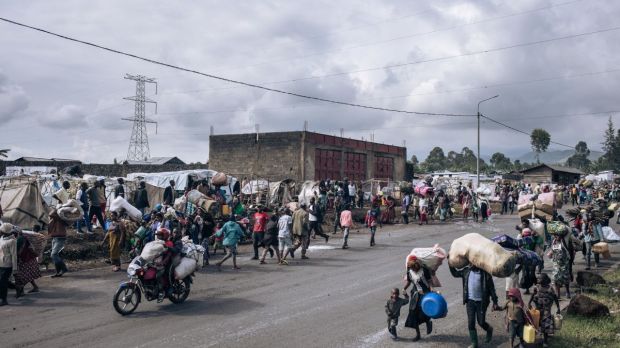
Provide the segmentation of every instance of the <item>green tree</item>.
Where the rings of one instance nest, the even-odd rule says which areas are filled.
[[[531,136],[531,144],[532,148],[536,153],[537,164],[540,164],[540,153],[547,150],[550,143],[550,136],[548,132],[543,129],[537,128],[532,131]]]
[[[567,159],[566,165],[570,167],[574,167],[580,169],[584,171],[588,171],[591,165],[591,161],[587,158],[590,154],[590,150],[588,148],[587,143],[583,141],[579,141],[575,148],[575,152],[572,156]]]
[[[524,168],[523,165],[520,160],[519,161],[518,159],[513,162],[513,170],[517,171],[521,171]]]
[[[446,158],[443,149],[439,147],[434,147],[430,152],[425,161],[423,165],[424,165],[425,171],[430,171],[428,172],[443,170],[446,168]]]
[[[9,153],[10,149],[0,149],[0,157],[5,158],[9,157],[8,156],[8,151]]]
[[[461,151],[462,159],[462,163],[461,170],[469,172],[476,172],[477,157],[473,151],[469,147],[464,147]],[[480,162],[480,170],[484,172],[485,164],[482,159]]]
[[[414,173],[419,173],[420,171],[420,164],[418,159],[416,155],[412,155],[412,156],[409,162],[412,163],[414,171]]]
[[[490,160],[491,165],[497,170],[510,170],[510,169],[512,165],[511,160],[502,153],[498,152],[497,152],[492,155],[492,156]]]

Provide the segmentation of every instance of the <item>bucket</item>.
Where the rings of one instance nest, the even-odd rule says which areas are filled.
[[[436,319],[446,317],[448,312],[447,303],[445,299],[442,295],[435,292],[431,292],[424,295],[421,302],[422,310],[429,318]]]

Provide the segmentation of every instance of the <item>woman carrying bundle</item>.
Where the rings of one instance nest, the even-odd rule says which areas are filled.
[[[416,331],[416,336],[413,340],[414,342],[420,339],[419,325],[426,322],[427,334],[432,334],[432,320],[423,312],[421,304],[423,295],[432,291],[431,285],[431,278],[432,276],[430,270],[425,267],[420,263],[415,255],[409,255],[407,259],[407,269],[404,290],[405,294],[410,285],[412,286],[411,291],[409,307],[409,312],[405,323],[405,327],[414,328]]]

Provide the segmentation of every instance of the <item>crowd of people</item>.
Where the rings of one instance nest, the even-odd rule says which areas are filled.
[[[107,249],[113,272],[120,272],[122,255],[126,253],[131,257],[139,255],[142,247],[151,241],[163,238],[176,250],[179,240],[185,236],[205,249],[204,262],[208,265],[210,257],[222,249],[225,254],[216,264],[218,271],[230,259],[234,270],[240,269],[237,260],[239,243],[252,243],[253,260],[266,265],[268,255],[284,266],[301,248],[301,260],[308,259],[308,250],[312,241],[320,236],[327,243],[340,228],[342,232],[341,248],[348,249],[351,228],[363,226],[368,230],[369,246],[374,247],[377,228],[385,224],[417,222],[424,225],[434,220],[444,223],[452,218],[485,222],[490,215],[491,199],[500,202],[499,214],[514,214],[520,195],[555,192],[559,201],[578,207],[568,210],[566,219],[556,211],[549,221],[566,225],[571,232],[564,236],[542,232],[532,226],[529,217],[521,218],[516,238],[524,240],[523,248],[535,252],[543,260],[545,256],[551,259],[552,267],[551,277],[543,273],[544,261],[535,266],[535,271],[518,268],[507,280],[505,305],[500,306],[491,275],[473,266],[462,269],[450,269],[453,276],[462,278],[469,333],[473,348],[478,346],[476,323],[486,331],[486,341],[492,340],[493,330],[485,321],[487,307],[492,303],[493,310],[506,310],[512,340],[521,336],[528,315],[517,282],[527,272],[531,283],[525,294],[533,287],[534,291],[529,303],[540,309],[545,343],[553,331],[552,304],[559,302],[561,287],[566,289],[566,297],[570,298],[570,283],[574,278],[572,267],[577,252],[582,251],[588,269],[599,266],[600,258],[591,248],[602,239],[602,228],[608,226],[613,215],[608,204],[620,200],[620,189],[617,185],[597,186],[572,185],[555,187],[517,183],[496,184],[492,194],[472,189],[471,184],[448,189],[439,185],[432,193],[420,194],[410,190],[400,190],[400,218],[396,217],[397,199],[382,192],[366,197],[360,183],[345,181],[320,181],[318,192],[307,203],[301,202],[296,206],[269,207],[265,206],[245,206],[242,194],[237,191],[232,198],[226,198],[226,193],[218,187],[212,188],[205,182],[195,182],[181,193],[172,180],[165,190],[162,201],[151,208],[145,182],[140,182],[130,198],[121,178],[111,191],[114,197],[125,197],[143,214],[140,222],[131,219],[124,210],[106,211],[106,182],[100,178],[92,185],[80,183],[75,196],[85,216],[74,224],[77,235],[92,234],[97,223],[104,233],[102,244]],[[7,305],[7,290],[10,284],[16,289],[16,297],[25,296],[25,286],[32,285],[30,293],[39,291],[36,281],[41,275],[37,255],[18,227],[7,224],[0,225],[0,305]],[[388,319],[388,330],[395,339],[400,308],[408,304],[409,310],[405,326],[416,330],[416,340],[420,339],[420,324],[425,324],[427,335],[433,332],[432,320],[420,309],[421,298],[434,289],[434,275],[413,257],[407,260],[406,282],[403,291],[405,298],[400,298],[400,289],[393,289],[385,308]],[[61,277],[69,270],[61,256],[71,224],[64,221],[53,208],[48,226],[35,226],[35,233],[45,228],[51,241],[50,255],[55,267],[54,279]],[[181,207],[175,204],[180,196],[187,195],[194,189],[217,202],[230,204],[230,213],[216,215],[188,202]],[[63,182],[62,187],[52,196],[59,206],[69,201],[70,182]],[[331,236],[323,229],[331,225]],[[456,208],[461,208],[460,216],[456,217]]]

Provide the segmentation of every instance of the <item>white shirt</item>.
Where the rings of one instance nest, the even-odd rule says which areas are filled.
[[[356,194],[356,190],[355,185],[351,184],[348,186],[349,196],[355,196]]]
[[[419,206],[422,207],[426,207],[427,205],[427,203],[425,198],[420,198],[419,202]]]
[[[285,214],[280,217],[278,221],[278,226],[279,230],[278,235],[279,238],[290,238],[290,227],[292,224],[292,220],[291,216]]]
[[[314,215],[310,212],[315,210],[315,205],[310,205],[309,209],[308,220],[311,221],[318,221],[318,220],[317,216]]]

